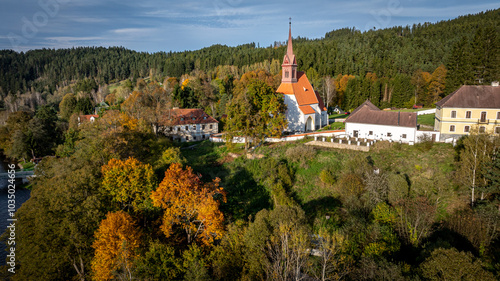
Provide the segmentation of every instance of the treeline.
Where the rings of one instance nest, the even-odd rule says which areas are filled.
[[[386,100],[382,99],[388,106],[401,106],[409,101],[410,93],[418,87],[409,79],[418,71],[433,73],[440,65],[444,65],[448,71],[448,78],[442,90],[441,97],[453,91],[462,84],[488,84],[492,81],[499,80],[499,34],[500,11],[499,9],[432,24],[428,23],[404,27],[400,26],[381,30],[371,30],[363,33],[353,28],[345,28],[327,33],[324,39],[311,40],[304,38],[294,40],[294,50],[297,56],[299,70],[314,70],[319,77],[346,75],[352,75],[361,80],[369,73],[374,73],[378,77],[386,79],[381,81],[381,95],[387,94],[386,85],[393,90],[393,95]],[[60,88],[84,79],[92,79],[100,86],[127,79],[134,82],[139,78],[150,77],[161,81],[166,77],[177,77],[197,71],[204,71],[211,78],[226,79],[217,72],[220,66],[234,66],[238,75],[245,73],[245,67],[259,62],[269,64],[276,60],[281,61],[286,46],[259,48],[252,43],[235,47],[216,45],[199,50],[174,53],[159,52],[152,54],[137,52],[118,47],[107,48],[97,47],[85,47],[56,50],[45,49],[19,53],[4,50],[0,52],[0,95],[4,103],[11,103],[30,92],[28,103],[36,103],[44,100]],[[356,95],[365,94],[352,85],[350,91]],[[356,106],[357,102],[348,101],[347,106],[351,108]],[[425,100],[421,103],[432,105],[433,99]],[[402,93],[395,84],[399,84],[404,83]],[[316,89],[322,91],[322,84],[316,83]]]

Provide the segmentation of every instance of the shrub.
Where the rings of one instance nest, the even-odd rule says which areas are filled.
[[[315,157],[316,156],[316,152],[314,148],[310,146],[301,145],[299,146],[295,146],[290,148],[286,151],[285,155],[288,161],[294,163],[298,163],[303,167],[306,165],[307,161]]]
[[[324,169],[320,172],[320,178],[322,182],[330,186],[334,185],[335,184],[337,180],[337,176],[328,168]]]

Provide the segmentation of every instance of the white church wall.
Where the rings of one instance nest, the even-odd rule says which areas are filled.
[[[287,110],[286,114],[288,123],[288,131],[304,131],[305,125],[303,115],[298,106],[298,104],[294,95],[284,95],[284,101],[287,106]]]

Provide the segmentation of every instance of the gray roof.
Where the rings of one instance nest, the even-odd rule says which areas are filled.
[[[459,108],[500,108],[500,86],[486,86],[482,85],[476,86],[468,85],[464,85],[457,90],[436,103],[436,106],[442,107]]]
[[[355,123],[395,126],[410,127],[414,128],[417,124],[417,112],[406,112],[384,111],[381,110],[377,107],[367,100],[361,105],[353,111],[349,117],[347,118],[346,122]]]

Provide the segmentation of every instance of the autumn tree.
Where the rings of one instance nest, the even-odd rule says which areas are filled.
[[[429,94],[433,103],[437,102],[439,100],[444,97],[445,96],[443,96],[446,85],[446,78],[447,70],[444,65],[440,65],[432,74],[430,83],[428,88]]]
[[[131,209],[135,212],[146,209],[150,203],[149,196],[154,188],[156,179],[151,165],[141,163],[136,159],[131,157],[124,161],[116,159],[112,159],[105,165],[101,169],[103,176],[102,186],[112,198],[113,201],[118,203],[121,207],[121,209]]]
[[[198,175],[196,175],[190,167],[183,169],[180,163],[173,163],[165,173],[165,177],[156,190],[152,192],[151,196],[154,206],[164,209],[161,229],[167,238],[173,235],[177,226],[184,231],[188,244],[191,244],[194,240],[199,240],[205,244],[211,244],[216,237],[221,237],[223,230],[223,222],[224,218],[223,214],[219,209],[220,201],[226,202],[225,191],[219,185],[220,179],[216,178],[211,182],[207,183],[203,183]]]
[[[91,247],[95,250],[95,254],[92,263],[93,278],[96,280],[110,280],[119,277],[123,280],[133,280],[133,262],[138,256],[137,251],[140,245],[140,239],[141,235],[130,215],[122,211],[112,213],[108,213],[106,217],[100,224],[98,229],[95,234],[95,241]]]
[[[287,122],[285,114],[286,106],[282,95],[273,91],[273,89],[264,82],[260,80],[252,80],[243,92],[233,98],[227,110],[228,114],[227,129],[227,135],[230,140],[235,136],[241,136],[245,138],[245,148],[248,149],[250,140],[257,142],[263,141],[265,137],[274,137],[281,136],[287,125]]]

